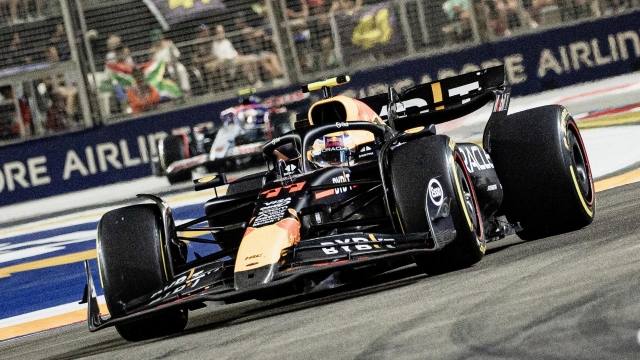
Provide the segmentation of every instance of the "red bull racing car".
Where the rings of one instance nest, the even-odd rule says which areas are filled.
[[[227,183],[224,173],[195,180],[195,190],[210,188],[226,193],[206,201],[202,218],[176,225],[170,207],[158,196],[142,195],[152,201],[106,212],[99,224],[97,242],[99,272],[109,316],[100,315],[88,262],[85,299],[89,304],[89,327],[92,332],[113,325],[126,340],[136,341],[178,332],[186,326],[189,311],[200,308],[208,301],[236,302],[252,299],[264,300],[332,288],[414,262],[430,276],[467,267],[483,259],[486,243],[515,233],[526,241],[582,228],[592,222],[595,212],[595,195],[588,157],[575,121],[563,106],[544,106],[508,115],[509,95],[501,66],[416,86],[399,93],[390,86],[387,93],[360,99],[332,95],[332,87],[348,81],[345,76],[306,85],[304,91],[322,90],[323,97],[295,122],[295,129],[264,144],[261,150],[268,161],[268,170]],[[476,110],[494,101],[481,146],[469,143],[457,143],[445,135],[436,134],[434,126]],[[212,248],[211,252],[189,260],[190,245],[194,243]]]

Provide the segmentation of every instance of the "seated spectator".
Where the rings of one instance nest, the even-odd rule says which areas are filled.
[[[191,64],[190,69],[202,84],[206,91],[211,90],[213,85],[211,82],[212,80],[212,75],[208,73],[205,64],[217,61],[212,52],[210,28],[205,24],[201,24],[197,29],[195,40],[196,41],[192,47],[191,55]]]
[[[119,36],[114,34],[109,36],[107,40],[107,47],[108,51],[105,57],[105,69],[110,79],[111,84],[113,87],[113,93],[119,104],[120,109],[125,110],[127,100],[128,101],[125,88],[129,85],[127,81],[121,81],[126,78],[132,71],[135,65],[134,61],[130,54],[128,47],[123,45]]]
[[[311,56],[310,42],[311,34],[308,25],[309,8],[308,7],[307,0],[286,0],[286,10],[285,12],[288,23],[291,29],[300,67],[303,72],[308,72],[312,63]]]
[[[45,19],[42,12],[44,3],[44,0],[34,0],[35,6],[35,19],[37,20],[41,20]]]
[[[485,14],[487,18],[489,26],[496,37],[511,36],[513,30],[521,27],[524,22],[529,28],[538,28],[538,20],[539,10],[548,5],[552,4],[556,0],[534,0],[525,5],[529,5],[531,12],[525,8],[519,6],[517,0],[485,0]]]
[[[12,100],[14,100],[14,93],[12,85],[6,85],[1,87],[0,88],[0,100],[2,100],[2,104],[0,104],[0,139],[9,139],[16,138],[20,136],[27,136],[33,133],[33,127],[31,110],[27,100],[24,96],[24,94],[20,95],[17,100],[18,104],[18,108],[17,110]]]
[[[308,61],[304,58],[301,58],[303,64],[307,67],[312,66],[316,68],[324,69],[328,66],[332,67],[338,64],[334,61],[330,61],[334,48],[330,23],[331,13],[342,9],[338,9],[344,5],[353,4],[353,1],[335,1],[331,2],[328,0],[304,0],[299,2],[305,7],[308,14],[306,21],[309,34],[308,47],[306,47],[305,37],[300,38],[300,44],[299,48],[303,51],[318,53],[321,55],[318,61]],[[356,0],[360,4],[362,0]]]
[[[600,2],[597,0],[558,0],[557,5],[560,11],[561,20],[566,21],[594,16],[595,17],[600,17],[604,13],[608,15],[612,15],[614,11],[611,7],[614,3],[618,3],[618,0],[604,0]],[[545,6],[551,5],[555,5],[555,3],[550,4],[544,4],[537,9],[535,15],[537,16],[541,16]]]
[[[72,117],[67,111],[67,97],[59,92],[54,92],[50,94],[51,101],[51,105],[46,114],[46,118],[45,129],[49,132],[56,132],[66,130],[72,127],[74,124]]]
[[[35,18],[31,15],[30,11],[29,0],[9,0],[9,6],[11,17],[12,23],[17,24],[24,23],[26,19],[28,21],[39,20],[44,19],[42,14],[42,10],[43,0],[35,0]],[[20,17],[19,6],[21,7],[24,17]]]
[[[57,75],[43,79],[43,81],[47,89],[51,93],[56,93],[65,97],[66,110],[69,115],[73,117],[76,113],[76,98],[78,91],[75,82],[77,82],[72,74],[73,73],[66,73],[62,76]],[[45,51],[45,59],[49,62],[56,62],[60,61],[56,48],[53,46],[49,46]]]
[[[20,35],[18,32],[14,32],[13,36],[11,41],[2,55],[3,59],[2,64],[3,67],[12,67],[30,64],[32,61],[31,50],[26,46],[22,43]]]
[[[2,22],[10,25],[11,24],[11,20],[10,13],[7,0],[0,0],[0,15]]]
[[[209,41],[211,37],[210,29],[208,25],[204,24],[198,25],[197,32],[195,38],[197,42],[194,47],[192,58],[192,64],[200,65],[205,63],[214,59]]]
[[[324,69],[327,65],[330,56],[333,49],[333,44],[329,12],[330,14],[330,5],[328,0],[307,0],[307,3],[309,11],[309,18],[307,22],[309,26],[310,34],[310,40],[312,48],[316,51],[320,50],[320,57],[318,64],[314,64],[316,68]]]
[[[535,28],[541,21],[541,17],[542,11],[545,7],[552,6],[556,5],[556,0],[525,0],[523,4],[525,8],[523,14],[522,12],[523,21],[528,24],[531,28]],[[579,0],[575,3],[581,2],[585,3],[585,0]],[[517,0],[510,0],[515,1]]]
[[[58,52],[55,46],[50,46],[45,49],[45,61],[50,62],[56,62],[60,60],[58,53]]]
[[[307,0],[286,0],[286,14],[287,18],[292,19],[306,19],[309,14],[309,10]]]
[[[107,41],[107,47],[108,51],[106,55],[105,62],[108,63],[124,63],[132,66],[135,64],[131,56],[128,47],[125,47],[121,42],[121,38],[117,35],[110,35]]]
[[[181,54],[179,50],[171,40],[165,38],[163,33],[157,29],[152,31],[152,38],[153,44],[151,48],[152,59],[155,61],[162,61],[165,65],[170,77],[177,80],[184,95],[190,93],[191,87],[188,73],[186,68],[179,60]]]
[[[448,41],[462,42],[471,40],[473,35],[472,31],[468,0],[448,0],[443,3],[442,8],[446,15],[449,22],[450,23],[442,28],[442,29]]]
[[[362,0],[333,0],[328,8],[328,0],[307,0],[310,16],[309,23],[311,42],[316,49],[320,49],[321,55],[319,65],[319,69],[332,68],[339,65],[337,56],[335,52],[335,46],[333,40],[333,35],[330,22],[331,17],[335,14],[339,14],[351,17],[361,9],[362,5]]]
[[[0,140],[5,140],[17,138],[19,137],[19,132],[16,132],[15,129],[17,115],[15,107],[13,103],[5,102],[0,103]],[[0,93],[2,99],[6,99],[4,93],[8,90],[4,90],[11,86],[0,87]]]
[[[144,71],[137,67],[133,69],[132,74],[134,81],[132,85],[126,89],[126,93],[129,104],[134,114],[139,114],[145,111],[156,108],[160,101],[160,97],[158,91],[148,84],[146,83]]]
[[[235,25],[240,31],[239,47],[247,56],[257,63],[259,67],[263,69],[271,81],[282,75],[282,69],[278,57],[273,51],[268,51],[271,38],[265,33],[264,29],[259,29],[251,27],[247,24],[243,13],[238,13],[235,19]]]
[[[360,10],[362,6],[362,0],[333,0],[331,5],[330,12],[334,13],[335,12],[347,12],[351,15],[356,12]]]
[[[228,88],[227,77],[229,71],[233,72],[237,69],[241,70],[245,78],[256,87],[262,87],[262,82],[259,76],[259,72],[256,61],[246,56],[239,54],[235,49],[233,45],[226,36],[223,25],[216,25],[214,39],[212,46],[212,53],[216,60],[205,64],[208,74],[218,74],[222,88]]]
[[[70,60],[71,56],[70,48],[67,41],[65,29],[63,23],[58,23],[55,28],[55,30],[52,36],[49,41],[50,45],[54,47],[57,51],[60,60],[65,61]]]
[[[630,0],[604,0],[601,2],[603,13],[606,15],[616,14],[621,13],[632,8],[633,8],[633,2]],[[592,11],[593,13],[593,6]]]

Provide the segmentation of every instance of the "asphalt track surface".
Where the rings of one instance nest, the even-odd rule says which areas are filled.
[[[598,193],[596,219],[590,227],[574,232],[530,242],[523,242],[514,236],[489,244],[486,257],[474,267],[434,277],[424,275],[414,266],[408,266],[341,291],[264,303],[255,301],[226,306],[214,306],[192,312],[187,330],[180,335],[139,343],[127,343],[112,328],[89,334],[85,322],[1,343],[0,357],[4,359],[241,359],[425,359],[429,358],[452,359],[636,359],[640,357],[639,331],[640,327],[640,196],[640,182]]]
[[[347,288],[310,297],[299,297],[264,303],[256,301],[222,307],[211,304],[208,308],[192,312],[187,330],[178,336],[135,344],[122,340],[113,328],[89,334],[84,322],[0,343],[0,359],[74,359],[78,358],[117,359],[247,358],[251,359],[290,358],[333,359],[422,358],[471,359],[542,358],[640,358],[640,326],[637,254],[640,247],[638,243],[638,195],[639,183],[598,192],[596,221],[592,226],[577,232],[526,243],[514,236],[489,244],[486,258],[472,268],[436,277],[426,277],[413,265]],[[617,183],[602,188],[640,179],[632,170],[640,167],[635,159],[636,151],[628,151],[631,166],[621,168],[630,176],[615,176]],[[10,211],[18,223],[26,221],[17,206]],[[573,102],[572,113],[579,113],[581,104]],[[68,212],[79,209],[71,201]],[[158,183],[157,192],[162,193],[165,185]],[[587,106],[592,110],[600,107],[591,103]],[[630,99],[622,99],[620,104],[628,104]],[[83,204],[87,196],[78,196]],[[602,101],[609,107],[612,101]]]

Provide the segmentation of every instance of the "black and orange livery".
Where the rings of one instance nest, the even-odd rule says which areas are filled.
[[[222,194],[204,203],[204,217],[175,226],[170,207],[158,197],[146,195],[153,202],[109,211],[99,222],[97,243],[99,271],[110,316],[100,316],[88,263],[85,299],[89,304],[89,327],[91,332],[114,324],[123,338],[134,341],[181,331],[186,324],[188,311],[202,307],[206,301],[236,302],[251,299],[269,299],[332,288],[414,262],[430,275],[473,265],[484,256],[486,243],[514,233],[527,240],[578,229],[591,223],[595,213],[595,196],[588,158],[577,125],[562,106],[546,106],[508,115],[509,92],[504,83],[504,68],[495,67],[398,91],[390,87],[387,93],[361,99],[331,94],[331,87],[348,82],[348,76],[309,84],[303,91],[323,90],[324,98],[299,117],[294,130],[267,143],[262,148],[269,169],[228,183],[222,173],[195,181],[196,190],[215,188]],[[481,145],[455,142],[449,136],[436,134],[435,126],[476,110],[493,100],[494,104]],[[211,244],[212,253],[189,261],[187,241]],[[328,151],[339,151],[340,157],[321,156]],[[316,158],[337,160],[317,164]],[[187,236],[206,232],[207,237]]]

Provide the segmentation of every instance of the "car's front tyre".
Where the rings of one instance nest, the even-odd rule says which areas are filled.
[[[158,290],[164,286],[168,278],[166,261],[167,257],[164,253],[164,242],[168,240],[164,234],[159,207],[154,204],[139,204],[109,211],[101,219],[98,226],[97,247],[99,272],[107,307],[113,319],[126,314],[125,305],[130,301]],[[139,341],[175,333],[183,330],[187,323],[188,313],[186,309],[171,308],[162,312],[126,323],[115,325],[116,329],[123,338],[129,341]]]
[[[485,250],[485,242],[478,202],[471,179],[453,141],[442,135],[436,135],[410,141],[392,150],[389,163],[390,179],[402,231],[406,233],[431,232],[432,228],[440,250],[427,253],[414,257],[416,263],[429,275],[433,275],[468,267],[481,260]],[[430,184],[437,184],[437,193],[441,194],[437,210],[429,212]]]

